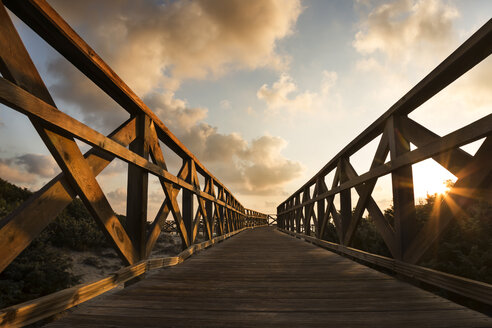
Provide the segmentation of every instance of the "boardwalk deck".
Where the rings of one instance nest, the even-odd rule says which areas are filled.
[[[184,263],[158,272],[140,282],[113,294],[94,300],[48,326],[51,327],[302,327],[492,327],[492,319],[345,258],[269,228],[259,228],[246,231],[208,250],[195,255]]]

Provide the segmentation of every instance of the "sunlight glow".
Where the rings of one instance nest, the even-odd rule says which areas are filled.
[[[414,190],[414,194],[416,202],[426,198],[427,194],[443,194],[448,191],[447,181],[450,180],[454,183],[457,179],[456,177],[432,159],[429,159],[413,165]]]

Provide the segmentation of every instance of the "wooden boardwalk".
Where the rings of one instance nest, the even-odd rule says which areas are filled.
[[[125,289],[84,304],[66,316],[47,326],[52,327],[492,327],[492,319],[345,258],[270,228],[259,228],[243,232],[238,235],[194,256],[182,264],[160,271]]]

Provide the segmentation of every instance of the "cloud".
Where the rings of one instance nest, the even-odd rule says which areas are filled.
[[[485,113],[483,114],[490,113],[492,101],[492,58],[487,58],[482,62],[450,86],[452,97],[463,100],[468,109],[475,110],[481,109]]]
[[[324,95],[328,95],[333,88],[335,86],[338,79],[338,75],[336,72],[328,71],[324,70],[326,71],[323,71],[323,75],[321,85],[321,94]]]
[[[118,159],[114,159],[100,174],[99,176],[110,177],[118,175],[122,173],[126,173],[128,169],[128,165],[127,163],[123,161]]]
[[[231,109],[231,102],[228,100],[222,100],[220,103],[220,107],[223,109]]]
[[[13,183],[17,183],[23,186],[34,187],[39,181],[53,178],[60,170],[51,156],[36,154],[25,154],[17,157],[0,159],[0,177]]]
[[[118,188],[108,193],[107,194],[108,198],[115,202],[119,203],[122,202],[126,202],[127,196],[126,188]]]
[[[162,92],[168,106],[181,106],[178,99],[171,99],[183,80],[214,78],[235,70],[260,68],[285,69],[289,60],[287,56],[278,52],[277,42],[292,34],[296,21],[302,10],[300,0],[257,0],[193,1],[181,0],[170,2],[115,0],[101,1],[91,0],[76,3],[58,0],[49,2],[88,42],[128,85],[143,99],[155,98],[155,92]],[[56,97],[80,112],[85,122],[100,127],[115,126],[129,116],[105,94],[63,58],[57,58],[50,63],[49,71],[53,81],[50,87]],[[163,114],[177,115],[178,124],[204,114],[195,108],[192,112],[163,110]],[[163,117],[163,121],[169,121],[168,117]]]
[[[287,142],[279,137],[263,136],[248,142],[237,133],[225,134],[219,133],[216,128],[204,123],[192,128],[182,139],[194,154],[201,159],[208,169],[218,177],[221,181],[235,192],[246,194],[276,195],[282,192],[282,187],[287,183],[300,176],[304,167],[298,162],[289,160],[281,154],[281,150],[287,146]]]
[[[256,187],[262,192],[273,191],[300,174],[301,165],[282,156],[279,151],[287,145],[283,139],[267,136],[248,142],[237,133],[222,134],[214,127],[204,122],[207,116],[207,108],[190,107],[185,100],[176,98],[175,93],[185,79],[213,79],[234,71],[264,68],[280,71],[288,69],[289,57],[277,49],[278,42],[292,34],[298,17],[302,10],[300,0],[255,0],[193,1],[181,0],[169,2],[117,0],[103,1],[88,0],[81,3],[69,3],[65,1],[51,1],[53,6],[88,42],[115,71],[175,133],[186,146],[225,184],[233,183],[235,189],[241,192],[253,192]],[[61,58],[50,63],[50,75],[55,78],[54,83],[50,86],[57,98],[68,104],[77,106],[86,121],[101,126],[121,122],[128,114],[116,111],[117,106],[79,72]],[[267,155],[262,158],[251,155],[263,147],[278,157],[274,162]],[[123,195],[121,190],[115,189],[107,195],[117,201]],[[228,108],[232,105],[227,99],[220,103],[222,108]],[[262,138],[270,142],[257,142]],[[173,161],[166,158],[168,165]]]
[[[282,73],[278,81],[276,81],[270,88],[267,84],[263,84],[257,93],[257,98],[265,101],[269,109],[273,110],[277,110],[281,108],[287,109],[291,111],[311,111],[314,97],[317,95],[309,91],[302,92],[294,96],[291,95],[296,92],[298,88],[293,79],[286,73]]]
[[[145,97],[145,103],[167,124],[173,127],[173,129],[179,130],[184,129],[188,130],[190,128],[207,117],[208,110],[204,108],[189,108],[185,100],[176,99],[174,96],[174,92],[168,91],[160,93],[155,92]]]
[[[356,51],[362,56],[356,63],[355,67],[357,71],[368,74],[373,83],[392,87],[383,88],[375,97],[382,99],[393,99],[399,97],[413,85],[409,83],[412,77],[417,77],[426,74],[449,55],[455,49],[463,35],[470,35],[472,31],[459,31],[455,23],[460,14],[457,8],[450,2],[442,0],[402,0],[381,4],[375,7],[366,6],[370,11],[368,15],[363,15],[352,44]],[[492,100],[492,60],[487,59],[474,69],[459,79],[445,90],[446,99],[441,99],[440,108],[447,108],[448,115],[451,107],[460,107],[457,112],[466,107],[470,111],[488,113],[490,109],[489,105]],[[443,109],[435,108],[436,112]]]
[[[339,96],[331,93],[337,81],[339,75],[335,72],[324,70],[322,73],[322,77],[319,90],[315,91],[306,90],[299,93],[298,87],[293,78],[286,73],[282,73],[277,81],[270,87],[264,83],[257,92],[257,98],[266,102],[269,113],[279,113],[281,110],[283,115],[286,111],[292,114],[299,113],[313,112],[325,107],[330,100],[336,99]]]
[[[435,53],[447,53],[454,37],[453,28],[453,22],[460,14],[455,7],[446,4],[440,0],[401,0],[383,4],[373,9],[361,23],[360,30],[356,33],[353,45],[358,52],[365,55],[380,53],[390,59],[406,63],[417,58],[435,57]]]
[[[36,183],[38,177],[34,174],[26,172],[16,167],[12,167],[9,162],[4,160],[5,159],[0,159],[0,177],[3,179],[15,184],[32,185]]]

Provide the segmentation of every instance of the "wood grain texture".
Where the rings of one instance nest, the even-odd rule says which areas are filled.
[[[76,310],[46,327],[132,327],[136,326],[157,327],[403,327],[492,327],[492,319],[335,254],[270,228],[256,228],[244,232],[207,251],[194,256],[183,264],[165,269],[123,290],[82,305]]]
[[[280,230],[283,232],[304,240],[337,253],[347,255],[352,258],[387,269],[400,275],[414,280],[427,283],[431,285],[488,305],[492,306],[492,285],[485,283],[453,275],[427,268],[407,263],[390,258],[366,252],[327,241],[285,230]]]
[[[200,243],[193,245],[174,257],[158,258],[149,259],[121,269],[107,277],[100,280],[76,286],[26,302],[0,310],[0,327],[15,327],[24,326],[41,320],[94,298],[114,288],[151,270],[180,264],[192,255],[200,251],[225,240],[245,230],[246,228]]]

